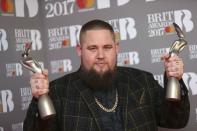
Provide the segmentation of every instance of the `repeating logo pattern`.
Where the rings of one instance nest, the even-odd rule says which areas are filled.
[[[168,26],[170,26],[173,22],[177,23],[180,27],[180,28],[185,30],[187,32],[191,32],[193,30],[194,26],[192,19],[192,15],[191,11],[187,9],[182,9],[184,10],[167,11],[158,13],[147,14],[148,25],[147,29],[148,33],[148,37],[153,37],[162,36],[169,33],[175,33],[173,32],[165,32],[165,28]]]
[[[151,56],[151,63],[157,63],[161,62],[161,56],[167,53],[169,53],[170,48],[160,48],[158,49],[152,49],[150,50]]]
[[[6,66],[6,75],[7,77],[11,77],[22,76],[23,73],[22,66],[20,63],[7,63]]]
[[[111,24],[114,29],[117,41],[124,40],[134,39],[137,35],[137,31],[135,25],[135,19],[130,17],[125,17],[127,18],[123,18],[108,20],[109,24]]]
[[[57,60],[51,61],[51,71],[52,75],[54,73],[60,73],[71,72],[73,68],[72,65],[72,63],[70,59],[65,59],[61,60]]]
[[[71,26],[66,26],[58,28],[54,28],[48,29],[48,36],[49,50],[64,48],[68,47],[72,47],[76,46],[79,40],[79,34],[81,27],[81,25],[73,25]]]
[[[42,45],[41,34],[39,30],[33,29],[16,29],[14,30],[15,34],[16,47],[16,51],[24,51],[28,44],[31,43],[32,43],[32,45],[31,49],[34,50],[40,50],[42,49]]]
[[[174,29],[170,25],[174,22],[178,24],[184,32],[188,41],[188,47],[185,54],[189,59],[184,60],[188,62],[185,67],[188,69],[187,65],[192,67],[189,72],[185,72],[183,76],[185,83],[188,88],[190,97],[196,100],[197,92],[197,74],[195,71],[195,64],[191,66],[189,62],[195,63],[197,56],[197,47],[194,35],[196,31],[195,27],[196,23],[195,10],[183,4],[182,6],[166,10],[165,7],[159,8],[155,8],[154,11],[150,10],[141,15],[141,13],[133,12],[136,1],[130,0],[46,0],[42,1],[34,0],[0,0],[0,54],[1,60],[0,67],[2,67],[0,79],[3,77],[3,82],[11,82],[12,79],[22,81],[23,85],[18,88],[11,90],[13,87],[8,88],[1,84],[0,95],[0,119],[12,113],[25,112],[30,104],[32,98],[31,89],[29,83],[29,77],[31,76],[32,72],[22,67],[19,61],[21,57],[21,53],[32,41],[32,53],[38,53],[39,56],[34,56],[39,59],[40,56],[45,60],[39,62],[42,68],[44,68],[44,61],[49,64],[47,67],[51,76],[61,74],[66,74],[75,70],[76,66],[73,61],[73,59],[66,56],[68,50],[76,46],[79,42],[79,33],[83,22],[85,22],[89,19],[102,18],[111,25],[115,31],[116,41],[120,43],[120,53],[118,53],[117,66],[142,66],[147,67],[141,63],[149,63],[154,72],[160,72],[154,75],[154,77],[163,88],[163,73],[152,68],[161,62],[160,56],[169,52],[169,48],[163,47],[162,43],[166,42],[157,43],[155,47],[146,46],[145,44],[153,43],[155,38],[160,38],[171,39],[171,35],[175,34]],[[10,130],[15,131],[21,131],[23,126],[22,117],[16,123],[14,119],[6,125],[0,125],[0,131]],[[139,4],[144,4],[147,9],[154,4],[156,5],[161,1],[155,0],[145,0],[138,3]],[[39,28],[36,20],[41,19],[48,25],[40,28]],[[192,105],[196,108],[192,108],[191,113],[197,115],[197,110],[196,105]],[[29,22],[29,26],[25,23],[24,27],[16,22],[23,22],[24,20]],[[5,19],[10,20],[8,23],[2,23]],[[148,50],[148,54],[143,53],[144,50]],[[146,16],[144,22],[139,20],[144,19],[144,15]],[[62,54],[59,50],[67,52]],[[108,16],[107,16],[109,12],[113,14]],[[124,10],[131,10],[129,13]],[[52,58],[47,57],[54,55]],[[9,60],[12,56],[13,60]],[[99,15],[104,13],[104,15]]]
[[[69,26],[58,27],[48,29],[48,38],[49,50],[59,49],[63,48],[74,47],[79,43],[79,35],[81,27],[81,25],[73,25]],[[108,20],[107,22],[112,25],[113,29],[114,27],[116,39],[117,41],[124,40],[134,39],[137,35],[137,31],[135,27],[135,21],[134,19],[130,17],[125,17],[127,18],[123,18]]]
[[[118,59],[117,64],[118,66],[122,66],[135,65],[140,63],[139,54],[138,52],[134,51],[132,52],[127,52],[119,53],[118,55]]]
[[[32,72],[24,68],[23,67],[21,64],[22,63],[7,63],[6,66],[6,76],[9,77],[20,77],[24,74],[25,70],[24,72],[25,69],[28,73],[29,76],[30,74],[31,76]],[[43,70],[44,68],[44,63],[42,61],[38,61],[38,62],[40,65]]]

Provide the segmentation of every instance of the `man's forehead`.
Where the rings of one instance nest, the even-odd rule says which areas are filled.
[[[114,43],[113,35],[109,30],[105,29],[89,29],[91,30],[87,30],[84,32],[83,33],[81,39],[82,37],[81,42],[82,42],[81,45],[85,43],[90,40],[94,40],[96,39],[100,41],[101,43],[101,39],[104,39],[108,41],[107,43],[112,44],[110,43]],[[104,34],[106,35],[103,35]]]

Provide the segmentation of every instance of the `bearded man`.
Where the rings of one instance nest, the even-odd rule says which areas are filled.
[[[101,20],[92,20],[82,26],[80,34],[80,44],[76,46],[78,56],[81,58],[81,65],[78,71],[68,74],[49,83],[47,70],[46,72],[33,74],[30,81],[33,97],[32,101],[27,112],[26,118],[24,122],[24,131],[157,131],[159,126],[169,128],[183,128],[188,122],[190,108],[187,89],[182,79],[183,71],[183,61],[176,55],[169,58],[168,54],[162,57],[164,62],[165,70],[165,80],[169,77],[176,77],[179,81],[182,90],[180,102],[165,101],[165,89],[160,86],[151,73],[137,69],[125,67],[117,67],[117,56],[119,48],[119,44],[115,40],[115,35],[112,27],[108,23]],[[42,120],[39,115],[37,105],[37,98],[46,93],[48,93],[52,100],[57,114],[52,118],[46,120]]]

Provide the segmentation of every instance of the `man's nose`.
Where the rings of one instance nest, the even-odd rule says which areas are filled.
[[[103,49],[99,49],[98,51],[97,58],[101,59],[104,58],[104,53]]]

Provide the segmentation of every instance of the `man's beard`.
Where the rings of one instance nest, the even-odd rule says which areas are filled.
[[[87,86],[95,91],[105,91],[109,90],[113,88],[113,84],[115,80],[116,74],[116,66],[113,70],[109,70],[101,74],[100,74],[96,71],[93,69],[88,70],[83,67],[81,67],[80,70],[81,79],[85,82],[86,85],[87,83]]]

